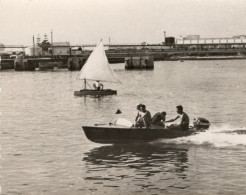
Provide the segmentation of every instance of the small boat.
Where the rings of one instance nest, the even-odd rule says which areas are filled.
[[[171,139],[180,137],[189,136],[208,129],[210,125],[208,120],[203,118],[198,118],[194,124],[194,126],[190,128],[186,131],[181,130],[174,126],[166,127],[156,127],[146,128],[128,127],[124,127],[120,125],[114,124],[105,125],[83,126],[82,127],[86,136],[90,141],[98,143],[109,144],[115,144],[137,142],[147,142],[154,141],[160,139]]]
[[[94,96],[101,95],[112,95],[117,94],[117,90],[106,89],[102,90],[85,89],[84,89],[83,90],[77,91],[74,92],[74,95],[77,96],[81,96],[90,95]]]
[[[105,89],[101,89],[99,90],[91,88],[88,82],[86,81],[99,81],[103,82],[120,83],[119,79],[116,76],[110,66],[107,59],[102,41],[102,39],[100,42],[90,55],[85,64],[80,71],[80,73],[78,77],[78,79],[84,80],[84,89],[78,91],[74,91],[74,95],[76,96],[95,95],[112,95],[117,94],[117,90]],[[89,86],[89,89],[86,87]]]

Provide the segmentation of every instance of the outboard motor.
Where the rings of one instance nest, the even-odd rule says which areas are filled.
[[[208,120],[204,118],[199,118],[195,119],[193,124],[195,129],[201,131],[205,130],[209,128],[210,124]]]

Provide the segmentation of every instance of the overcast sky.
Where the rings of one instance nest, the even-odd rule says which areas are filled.
[[[144,41],[151,43],[159,43],[163,41],[163,31],[167,31],[167,36],[184,36],[190,34],[198,34],[202,37],[230,37],[234,35],[246,34],[246,0],[0,0],[0,43],[9,44],[17,44],[32,45],[32,35],[40,34],[42,39],[45,32],[50,37],[50,32],[53,28],[55,42],[60,41],[68,41],[73,44],[97,43],[102,38],[106,44],[111,37],[111,43],[140,43]]]

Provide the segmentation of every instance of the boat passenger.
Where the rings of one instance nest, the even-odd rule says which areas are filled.
[[[136,127],[138,127],[143,128],[141,127],[149,128],[151,124],[151,115],[149,111],[145,109],[147,108],[146,107],[145,105],[141,105],[140,108],[140,113],[144,114],[138,119],[140,120],[136,121]]]
[[[140,108],[142,105],[143,104],[138,104],[136,108],[138,112],[137,111],[137,115],[135,119],[135,122],[139,121],[140,117],[141,119],[143,115],[144,115],[140,109]]]
[[[100,83],[100,81],[96,81],[93,85],[93,87],[97,90],[103,90],[103,85],[104,84]]]
[[[160,112],[162,113],[159,112],[155,114],[151,120],[151,123],[152,125],[164,127],[166,125],[164,125],[166,117],[166,112]]]
[[[172,122],[178,119],[182,119],[181,120],[180,124],[175,126],[175,128],[178,128],[185,131],[188,130],[189,126],[189,116],[183,111],[183,107],[180,105],[176,107],[177,109],[178,116],[176,118],[166,121],[166,123],[168,122]]]

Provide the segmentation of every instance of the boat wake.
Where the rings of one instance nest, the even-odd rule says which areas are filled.
[[[246,128],[237,128],[228,126],[224,126],[220,127],[211,126],[209,130],[205,132],[201,132],[197,134],[186,137],[182,137],[168,140],[161,140],[166,143],[177,144],[194,145],[198,145],[220,147],[227,147],[242,146],[246,146]]]

